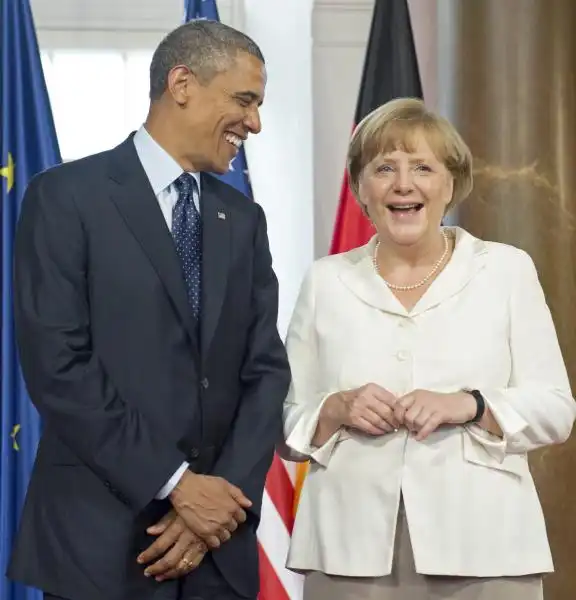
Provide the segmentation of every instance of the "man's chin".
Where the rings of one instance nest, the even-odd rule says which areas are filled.
[[[230,163],[228,162],[225,164],[221,162],[219,163],[214,163],[212,164],[210,169],[207,169],[211,172],[220,175],[222,175],[228,172]]]

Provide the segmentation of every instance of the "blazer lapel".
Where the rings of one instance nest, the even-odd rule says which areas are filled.
[[[203,225],[202,301],[201,338],[202,358],[206,359],[220,315],[226,291],[230,263],[231,243],[231,232],[233,215],[228,207],[215,191],[212,177],[208,175],[202,175],[201,192],[201,209]]]
[[[344,260],[339,273],[340,279],[349,290],[365,303],[385,312],[404,316],[408,314],[406,310],[384,282],[377,274],[374,269],[372,259],[377,239],[375,235],[367,244],[341,256]]]
[[[464,289],[485,264],[481,257],[486,251],[486,247],[483,241],[476,238],[461,228],[450,228],[456,237],[454,252],[449,262],[422,297],[410,313],[414,316],[432,308],[454,296]]]
[[[109,176],[114,183],[111,196],[128,227],[141,246],[163,284],[176,312],[189,335],[194,352],[199,356],[197,329],[187,297],[180,264],[170,232],[167,226],[160,207],[138,158],[131,136],[128,140],[118,147],[114,154]]]

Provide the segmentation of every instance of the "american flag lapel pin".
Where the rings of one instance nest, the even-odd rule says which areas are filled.
[[[226,220],[226,214],[223,212],[218,212],[217,215],[218,219],[225,220]]]

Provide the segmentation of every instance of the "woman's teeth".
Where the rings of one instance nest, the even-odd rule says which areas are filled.
[[[395,212],[395,211],[404,212],[414,211],[416,212],[423,208],[423,203],[414,203],[412,204],[408,204],[388,205],[388,209]]]

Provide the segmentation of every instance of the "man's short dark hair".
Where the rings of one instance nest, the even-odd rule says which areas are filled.
[[[208,83],[216,74],[229,68],[234,61],[238,52],[248,53],[264,63],[264,58],[257,44],[250,38],[241,32],[220,22],[200,19],[190,21],[182,25],[167,35],[160,44],[153,55],[150,70],[150,97],[152,101],[159,99],[166,89],[167,85],[168,75],[171,69],[178,65],[185,65],[197,76],[202,83]]]

